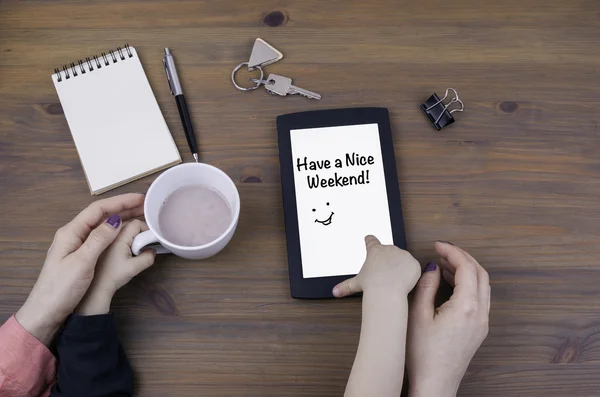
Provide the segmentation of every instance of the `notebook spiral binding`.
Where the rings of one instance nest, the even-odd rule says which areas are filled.
[[[68,79],[94,71],[96,69],[101,69],[103,65],[106,66],[116,63],[120,60],[122,61],[126,59],[126,54],[129,59],[133,57],[129,44],[125,44],[124,48],[119,47],[115,50],[111,48],[108,52],[108,56],[104,51],[99,55],[93,55],[91,58],[86,56],[85,60],[80,59],[78,61],[63,65],[62,68],[55,68],[54,71],[57,76],[57,81],[62,83],[64,75],[64,79]],[[79,73],[78,73],[77,69],[79,69]]]

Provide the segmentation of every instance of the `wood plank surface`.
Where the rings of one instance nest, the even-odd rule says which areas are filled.
[[[137,395],[146,397],[183,396],[342,396],[360,331],[360,300],[326,301],[296,301],[289,296],[275,123],[276,115],[305,110],[357,106],[384,106],[390,109],[410,251],[423,263],[434,257],[433,241],[445,238],[468,249],[489,271],[492,285],[491,333],[473,361],[459,391],[459,396],[600,396],[600,111],[600,4],[597,0],[413,1],[183,1],[0,1],[0,10],[0,322],[20,308],[36,278],[55,230],[92,201],[50,74],[55,67],[127,43],[136,46],[157,99],[185,160],[191,160],[174,101],[169,93],[161,63],[163,46],[172,48],[196,128],[202,160],[221,168],[237,182],[242,202],[240,225],[232,242],[219,256],[196,263],[168,256],[120,291],[114,302],[123,341],[137,375]],[[254,39],[260,36],[285,54],[283,60],[265,70],[293,77],[295,84],[323,94],[321,102],[299,97],[274,98],[261,90],[249,93],[235,91],[228,77],[235,65],[248,59]],[[437,133],[418,107],[432,92],[442,93],[447,86],[456,88],[467,107],[454,125]],[[103,195],[144,191],[156,176],[151,176]],[[112,155],[129,155],[115,141]],[[251,75],[241,73],[239,82]]]

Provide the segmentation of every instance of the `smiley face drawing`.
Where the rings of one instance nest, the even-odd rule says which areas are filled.
[[[334,212],[329,210],[329,208],[327,208],[329,214],[327,218],[323,220],[321,220],[318,218],[315,219],[315,223],[319,223],[325,226],[327,226],[331,224],[333,215],[334,215]],[[329,207],[330,203],[328,202],[327,201],[326,206]],[[316,212],[316,208],[313,208],[312,211],[315,212]]]

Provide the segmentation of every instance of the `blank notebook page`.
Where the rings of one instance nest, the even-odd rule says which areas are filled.
[[[92,194],[99,194],[139,178],[181,162],[181,158],[149,83],[135,49],[131,46],[126,49],[86,61],[51,75],[77,149]]]

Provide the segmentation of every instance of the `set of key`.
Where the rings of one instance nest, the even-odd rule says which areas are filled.
[[[263,85],[268,92],[273,95],[285,96],[288,95],[301,95],[311,99],[321,99],[321,95],[315,92],[298,87],[292,84],[292,80],[291,78],[275,74],[270,74],[266,80],[251,79],[256,83]]]
[[[238,89],[244,91],[251,91],[263,86],[269,94],[280,96],[293,95],[301,95],[311,99],[321,99],[321,95],[315,92],[298,87],[292,84],[292,79],[288,77],[275,74],[269,74],[268,78],[264,80],[264,73],[262,67],[272,64],[283,58],[283,54],[267,43],[259,38],[255,41],[249,61],[241,63],[235,67],[231,75],[231,79],[234,86]],[[236,72],[244,66],[247,66],[249,71],[258,70],[260,73],[260,78],[256,79],[249,79],[256,84],[251,87],[243,87],[237,84],[235,77]]]

